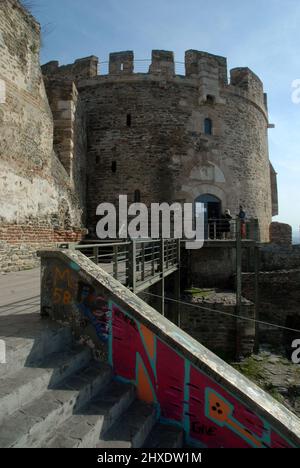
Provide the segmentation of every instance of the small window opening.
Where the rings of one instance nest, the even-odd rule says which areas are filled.
[[[96,165],[98,165],[100,162],[100,156],[96,156],[95,161],[96,161]]]
[[[215,97],[212,95],[207,95],[207,99],[206,97],[207,103],[212,104],[214,104],[215,100]]]
[[[141,201],[141,194],[140,190],[136,190],[134,193],[134,203],[140,203]]]
[[[111,168],[112,172],[112,173],[116,173],[117,171],[117,163],[118,162],[114,161],[113,160]]]
[[[126,123],[127,123],[127,127],[131,127],[132,121],[131,114],[127,114]]]
[[[206,118],[204,122],[204,133],[207,135],[212,135],[213,127],[213,123],[211,119],[210,118]]]
[[[124,71],[124,65],[125,64],[121,63],[120,68],[121,71]]]

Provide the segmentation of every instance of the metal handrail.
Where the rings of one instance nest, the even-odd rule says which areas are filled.
[[[130,242],[125,242],[119,243],[115,242],[117,243],[104,243],[86,244],[77,244],[73,247],[76,249],[84,249],[88,248],[103,247],[101,248],[108,247],[123,246],[130,245]]]
[[[149,71],[152,64],[153,63],[151,58],[147,59],[133,59],[133,73],[129,73],[129,75],[136,74],[149,74]],[[124,74],[122,73],[109,73],[109,65],[110,65],[109,61],[100,61],[98,65],[98,76],[119,76]],[[179,61],[174,61],[175,75],[184,76],[186,75],[186,66],[185,62]]]
[[[230,235],[229,240],[236,240],[237,236],[237,223],[242,226],[244,225],[246,228],[244,234],[243,232],[242,240],[248,240],[259,241],[259,227],[257,219],[247,219],[242,220],[237,216],[230,219],[224,218],[212,218],[208,219],[205,225],[205,240],[220,240],[220,236],[226,233]]]
[[[85,244],[61,244],[60,247],[67,247],[71,249],[82,251],[88,258],[98,265],[105,265],[106,269],[109,267],[109,273],[116,279],[120,281],[135,292],[145,289],[159,278],[166,276],[180,267],[180,240],[174,239],[137,239],[132,241],[120,242],[101,243]],[[103,253],[102,249],[110,251]]]

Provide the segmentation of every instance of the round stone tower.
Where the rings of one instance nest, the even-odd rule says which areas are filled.
[[[249,68],[238,68],[231,70],[229,83],[226,58],[189,49],[185,57],[185,75],[176,75],[173,52],[153,51],[151,64],[148,73],[134,73],[134,53],[130,51],[110,54],[108,75],[98,75],[95,57],[80,60],[69,66],[57,68],[56,62],[48,64],[44,70],[70,78],[74,78],[87,115],[88,151],[87,157],[88,171],[88,185],[87,208],[89,225],[96,226],[96,208],[100,202],[116,202],[119,194],[127,194],[130,202],[139,201],[149,204],[153,202],[184,202],[205,201],[208,207],[220,213],[227,209],[234,215],[238,213],[240,204],[245,208],[248,218],[258,218],[261,241],[269,241],[269,226],[276,211],[276,179],[274,171],[270,164],[268,152],[268,121],[267,102],[260,79]]]

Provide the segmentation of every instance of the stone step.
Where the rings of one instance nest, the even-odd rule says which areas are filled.
[[[154,406],[136,400],[113,426],[106,432],[97,445],[97,448],[105,449],[118,448],[138,448],[142,447],[157,421],[157,412]]]
[[[104,391],[99,394],[96,398],[80,411],[74,414],[52,433],[41,445],[41,447],[48,448],[95,448],[102,434],[108,431],[109,429],[121,415],[132,403],[135,397],[135,390],[133,386],[122,384],[118,382],[111,382]]]
[[[36,366],[52,353],[63,351],[71,347],[73,341],[71,329],[69,326],[64,327],[48,319],[41,319],[38,314],[30,314],[25,316],[24,320],[20,320],[20,316],[9,316],[1,317],[0,324],[0,339],[4,341],[6,346],[6,364],[0,364],[0,373],[1,377],[8,376],[13,374],[23,367]]]
[[[178,448],[182,448],[184,439],[183,436],[183,430],[174,426],[157,423],[152,430],[144,445],[144,448],[148,448],[166,449],[168,448],[173,449]]]
[[[112,375],[112,370],[107,364],[91,362],[89,366],[79,371],[62,382],[56,387],[43,393],[40,397],[36,399],[29,404],[22,407],[12,415],[3,420],[0,429],[0,448],[21,448],[38,447],[43,439],[50,435],[49,434],[81,408],[94,397],[111,381]]]
[[[19,370],[14,374],[7,377],[0,377],[0,423],[7,416],[12,414],[21,407],[29,403],[38,397],[49,388],[52,388],[60,382],[68,377],[75,372],[87,365],[91,358],[91,353],[90,349],[80,346],[76,346],[72,350],[64,352],[52,354],[45,360],[42,367],[25,367]]]

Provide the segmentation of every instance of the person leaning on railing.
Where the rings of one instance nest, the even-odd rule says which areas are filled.
[[[209,219],[208,223],[209,227],[209,238],[214,240],[219,239],[226,239],[230,238],[232,216],[231,215],[230,210],[227,209],[224,214],[219,217],[213,216],[213,217]]]
[[[242,205],[241,204],[240,209],[238,216],[240,218],[241,224],[241,235],[242,239],[245,239],[246,237],[246,212],[244,210]]]
[[[222,227],[223,239],[229,239],[230,237],[231,227],[231,223],[232,217],[229,209],[226,209],[224,215],[222,215],[222,219],[221,224],[222,222]]]

